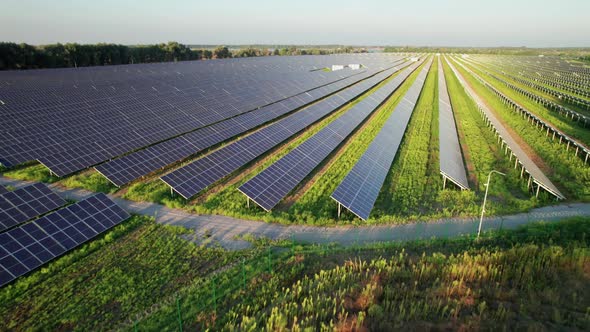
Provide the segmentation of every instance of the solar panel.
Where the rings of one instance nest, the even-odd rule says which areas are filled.
[[[365,71],[361,74],[355,75],[319,88],[321,92],[311,96],[307,92],[255,110],[198,130],[158,144],[95,167],[97,171],[117,186],[121,186],[166,166],[184,159],[203,150],[291,112],[298,108],[315,101],[361,80],[374,73]]]
[[[405,69],[397,76],[373,93],[365,98],[303,143],[260,173],[239,187],[240,191],[268,212],[284,197],[291,191],[314,169],[351,134],[353,130],[357,127],[392,93],[400,86],[403,82],[422,62],[418,62]]]
[[[438,78],[439,100],[439,149],[440,171],[446,181],[447,178],[462,189],[469,189],[465,166],[462,154],[452,107],[451,105],[441,60],[438,58]]]
[[[0,287],[56,258],[108,230],[128,218],[129,214],[119,207],[105,195],[101,193],[74,204],[19,227],[0,234]]]
[[[0,195],[5,193],[9,192],[5,187],[0,185]]]
[[[45,184],[37,183],[32,185],[17,189],[11,192],[0,194],[0,232],[1,232],[46,213],[56,209],[66,204],[65,200],[60,197],[49,189]]]
[[[318,56],[281,58],[277,57],[207,61],[119,66],[115,68],[96,67],[72,69],[37,70],[24,72],[8,71],[0,73],[3,116],[0,120],[0,133],[4,139],[0,142],[0,164],[10,166],[37,159],[56,175],[63,176],[112,158],[233,117],[296,95],[290,102],[299,103],[309,99],[303,92],[359,74],[349,69],[334,72],[310,71],[310,68],[321,68],[338,61],[367,63],[375,68],[397,56],[364,54],[357,55]]]
[[[432,63],[431,58],[393,111],[377,135],[362,156],[332,194],[331,197],[343,206],[364,220],[368,219],[378,195],[401,143],[412,114]]]
[[[445,58],[447,63],[461,84],[478,106],[479,109],[506,145],[512,152],[516,156],[517,160],[530,175],[534,182],[559,199],[564,199],[565,197],[536,164],[519,145],[504,126],[501,121],[497,119],[493,112],[489,110],[483,101],[465,81],[462,75],[458,72],[450,61]]]
[[[350,101],[373,87],[394,73],[397,69],[389,69],[374,76],[358,84],[348,88],[313,105],[276,122],[240,140],[230,144],[192,163],[166,175],[160,178],[179,194],[187,199],[195,195],[205,188],[247,164],[270,150],[295,134],[346,104]]]

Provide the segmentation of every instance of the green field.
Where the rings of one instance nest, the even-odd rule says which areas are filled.
[[[537,223],[511,231],[487,232],[478,242],[472,237],[377,244],[344,248],[333,245],[318,246],[257,240],[252,248],[235,252],[198,246],[181,238],[185,229],[159,225],[146,218],[134,217],[101,237],[0,290],[0,315],[4,323],[0,331],[55,330],[99,331],[112,329],[174,331],[182,323],[184,330],[285,330],[310,328],[324,330],[345,329],[351,326],[373,330],[443,328],[505,328],[510,330],[533,326],[537,329],[590,329],[590,288],[587,281],[590,258],[590,219],[577,218],[557,223]]]

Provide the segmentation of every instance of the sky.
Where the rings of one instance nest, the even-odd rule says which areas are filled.
[[[462,46],[485,47],[503,46],[552,47],[590,47],[590,0],[420,0],[416,1],[380,0],[232,0],[192,1],[180,0],[0,0],[0,41],[22,42],[39,45],[59,42],[141,44],[175,41],[187,44],[228,45],[237,44],[332,44],[355,45]]]

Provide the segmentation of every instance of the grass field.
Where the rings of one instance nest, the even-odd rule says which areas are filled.
[[[513,231],[504,231],[487,234],[479,243],[470,238],[450,240],[431,240],[400,244],[386,244],[354,249],[298,247],[274,254],[272,271],[253,278],[247,277],[244,284],[239,270],[227,274],[235,276],[217,276],[223,283],[215,290],[226,295],[222,298],[216,297],[211,289],[201,288],[184,294],[178,302],[164,306],[136,325],[138,329],[169,331],[177,329],[181,320],[184,329],[243,330],[281,331],[286,330],[327,330],[506,329],[511,330],[524,328],[547,329],[588,329],[590,325],[590,288],[588,284],[590,220],[577,219],[557,224],[539,224]],[[235,290],[226,292],[222,286],[233,284]]]

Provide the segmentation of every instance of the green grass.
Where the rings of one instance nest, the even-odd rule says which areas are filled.
[[[520,173],[514,170],[513,166],[499,149],[496,138],[491,130],[482,119],[476,105],[463,88],[458,80],[445,61],[443,61],[443,70],[444,70],[451,102],[458,126],[459,135],[465,139],[461,143],[465,150],[469,161],[467,166],[474,192],[460,192],[448,190],[441,191],[438,200],[443,210],[445,215],[474,215],[480,212],[480,206],[488,173],[494,169],[507,173],[507,177],[494,177],[489,193],[490,198],[486,207],[487,212],[491,214],[500,214],[527,210],[539,204],[538,200],[530,196],[524,187],[527,187],[519,179]]]
[[[2,173],[2,176],[18,180],[31,181],[49,183],[59,181],[59,178],[50,175],[49,170],[44,166],[40,164],[36,164],[32,165],[25,165],[14,169],[10,169],[6,170]]]
[[[475,329],[502,329],[513,330],[533,327],[537,329],[590,329],[590,288],[588,283],[590,219],[577,218],[565,222],[532,224],[513,231],[488,232],[476,243],[472,237],[443,240],[431,240],[373,245],[361,248],[316,247],[298,246],[290,250],[273,253],[273,273],[264,272],[266,259],[264,255],[247,266],[245,284],[239,268],[218,275],[215,289],[222,297],[213,296],[213,288],[196,288],[184,293],[178,304],[171,302],[136,324],[139,330],[171,331],[178,328],[178,308],[181,313],[183,328],[189,330],[205,329],[226,331],[245,330],[279,331],[290,330],[349,330],[353,327],[370,330]],[[258,268],[259,274],[251,273]]]
[[[118,188],[110,182],[104,177],[99,173],[94,170],[89,170],[72,176],[71,176],[64,179],[59,182],[62,185],[69,188],[79,188],[96,192],[110,193],[114,193]]]
[[[1,330],[21,331],[28,330],[64,330],[93,331],[110,329],[132,316],[140,313],[184,287],[199,285],[204,277],[234,261],[246,253],[240,252],[227,252],[221,249],[200,247],[179,237],[190,232],[184,228],[155,224],[152,219],[134,216],[96,240],[84,245],[31,274],[0,290],[0,315],[3,321]]]
[[[373,215],[379,222],[388,221],[394,216],[398,219],[409,217],[415,217],[422,213],[433,213],[436,209],[435,204],[436,194],[442,186],[440,179],[438,167],[438,131],[433,130],[434,122],[438,123],[438,64],[435,58],[420,95],[407,128],[406,133],[390,171],[385,181],[375,205]],[[429,167],[429,163],[433,162],[433,156],[436,156],[433,167]]]
[[[585,115],[590,115],[590,111],[580,105],[572,104],[553,95],[545,93],[544,91],[537,89],[521,83],[503,74],[498,68],[502,68],[502,70],[507,70],[512,76],[518,76],[514,74],[515,68],[509,68],[501,67],[494,63],[487,68],[492,67],[496,74],[510,83],[515,85],[528,91],[538,95],[555,103],[569,108],[575,111]],[[477,59],[484,62],[488,59]]]
[[[516,134],[517,132],[551,168],[550,174],[546,174],[553,181],[564,191],[564,195],[569,199],[586,201],[590,200],[590,168],[584,165],[584,161],[577,157],[570,151],[566,151],[563,145],[559,145],[559,140],[553,141],[550,136],[546,137],[545,132],[537,129],[519,115],[506,106],[491,90],[484,86],[460,66],[456,65],[457,68],[480,96],[486,100],[488,104],[505,124],[513,129]]]

